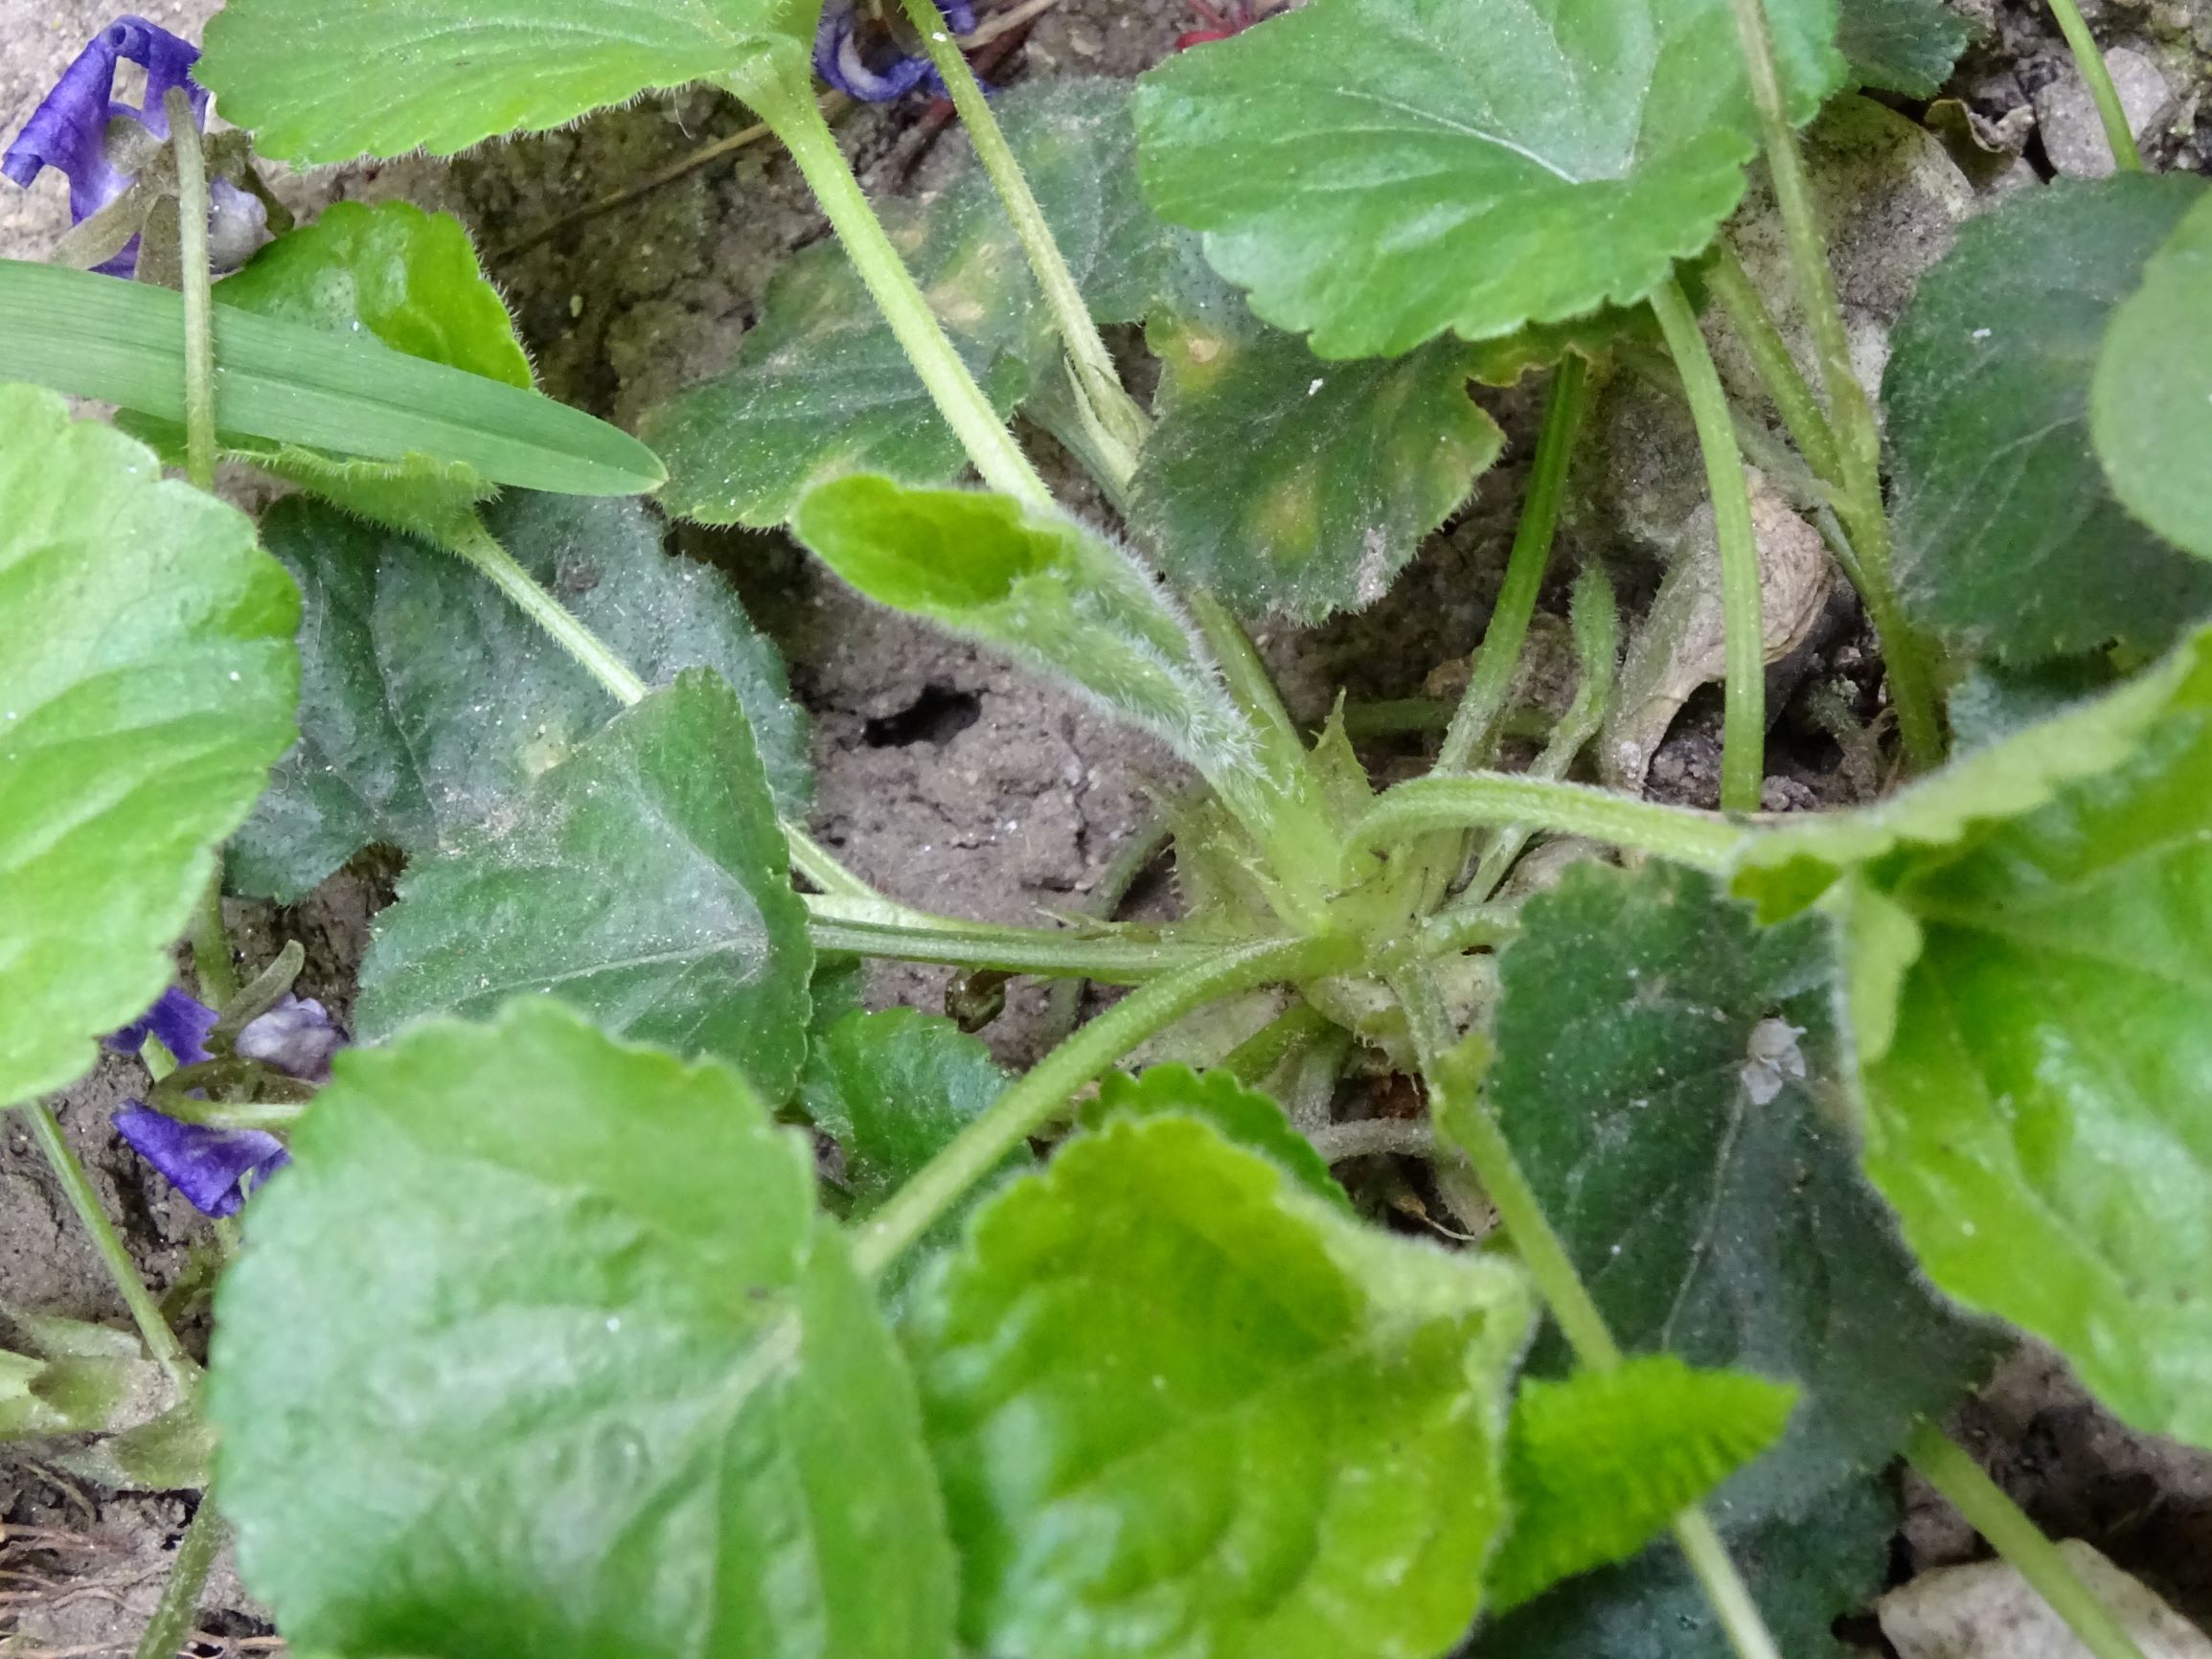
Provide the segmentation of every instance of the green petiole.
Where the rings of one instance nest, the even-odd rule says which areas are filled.
[[[1145,940],[968,921],[940,917],[876,897],[809,896],[810,931],[817,949],[994,970],[1118,983],[1140,983],[1219,956],[1220,945]]]
[[[1696,316],[1677,281],[1670,281],[1650,299],[1683,383],[1704,458],[1718,540],[1725,630],[1724,716],[1721,805],[1728,811],[1758,810],[1764,782],[1765,707],[1765,654],[1760,565],[1747,486],[1727,398]]]
[[[1037,511],[1051,511],[1055,505],[1049,489],[955,352],[915,281],[874,213],[808,86],[784,71],[780,60],[763,58],[723,78],[722,83],[746,102],[773,131],[796,163],[856,270],[933,400],[976,465],[986,484]]]
[[[1431,1095],[1431,1115],[1441,1138],[1464,1152],[1498,1214],[1500,1223],[1583,1367],[1608,1371],[1621,1364],[1622,1352],[1502,1132],[1481,1099],[1477,1062],[1459,1049],[1431,974],[1425,967],[1395,976],[1391,985],[1405,1011]],[[1677,1515],[1673,1526],[1676,1541],[1741,1659],[1779,1659],[1779,1652],[1746,1586],[1704,1511],[1694,1507]]]
[[[1557,369],[1537,444],[1531,480],[1501,586],[1470,682],[1452,717],[1435,765],[1438,773],[1461,772],[1485,763],[1493,747],[1549,563],[1575,440],[1587,401],[1587,368],[1583,358],[1570,351]]]
[[[209,195],[200,133],[188,90],[171,86],[163,102],[176,161],[185,351],[184,406],[189,481],[203,490],[213,488],[217,447],[215,406],[211,259],[209,241]]]
[[[1425,832],[1477,826],[1531,825],[1663,857],[1701,869],[1723,870],[1750,832],[1745,824],[1734,818],[1646,802],[1603,788],[1516,774],[1489,773],[1417,779],[1388,790],[1347,835],[1347,857],[1363,850],[1386,850]]]
[[[1087,405],[1093,437],[1103,460],[1126,487],[1151,420],[1127,393],[1072,273],[974,74],[933,0],[903,0],[905,11],[946,88],[970,142],[1009,217],[1061,337],[1078,392]]]
[[[2124,171],[2143,171],[2144,164],[2131,125],[2104,57],[2075,0],[2049,0],[2049,5],[2096,107],[2117,169]]]
[[[1773,39],[1762,0],[1730,0],[1762,132],[1763,146],[1816,352],[1843,490],[1837,509],[1852,538],[1861,596],[1881,639],[1907,755],[1915,768],[1928,769],[1942,761],[1944,745],[1936,703],[1935,674],[1926,646],[1905,622],[1897,600],[1881,475],[1881,439],[1872,405],[1856,374],[1823,233],[1783,95]]]
[[[2067,1625],[2094,1659],[2143,1659],[2141,1649],[2109,1608],[2082,1579],[2053,1543],[1960,1446],[1933,1423],[1922,1421],[1904,1446],[1907,1462],[1938,1489]]]
[[[51,1110],[39,1101],[18,1106],[34,1137],[138,1328],[148,1352],[169,1375],[183,1398],[197,1389],[199,1367],[187,1355],[136,1270],[122,1240],[106,1216],[85,1170],[66,1141]]]

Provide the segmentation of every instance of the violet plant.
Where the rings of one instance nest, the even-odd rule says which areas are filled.
[[[2211,1445],[2212,911],[2212,214],[2199,180],[2145,173],[2021,193],[1969,225],[1904,317],[1879,399],[1858,377],[1797,131],[1861,85],[1932,93],[1965,38],[1936,0],[1314,0],[1185,51],[1137,81],[1047,80],[988,102],[959,49],[965,9],[908,0],[905,24],[790,1],[230,0],[194,71],[264,153],[306,164],[459,148],[696,80],[725,86],[775,131],[837,233],[776,278],[737,365],[650,414],[640,443],[545,399],[460,226],[402,204],[334,207],[216,284],[198,121],[170,120],[181,287],[0,266],[0,375],[120,402],[119,434],[29,385],[0,389],[0,1074],[106,1258],[188,1423],[220,1436],[214,1477],[144,1652],[172,1652],[225,1520],[247,1581],[299,1648],[346,1655],[873,1655],[1814,1654],[1883,1579],[1904,1457],[2015,1562],[2100,1659],[2135,1654],[2130,1635],[1939,1427],[2016,1331],[2044,1339],[2131,1424]],[[1018,927],[932,914],[881,894],[808,835],[804,732],[772,653],[718,583],[663,557],[644,491],[676,515],[787,530],[857,591],[1027,663],[1156,739],[1196,776],[1083,916]],[[1244,626],[1373,603],[1504,447],[1469,384],[1549,376],[1504,585],[1427,776],[1377,792],[1338,713],[1316,735],[1288,713]],[[1711,510],[1630,641],[1601,568],[1574,583],[1575,692],[1523,771],[1497,768],[1593,398],[1625,376],[1649,382],[1695,426]],[[204,1380],[153,1303],[44,1104],[126,1019],[178,1060],[120,1127],[203,1209],[244,1208]],[[1784,543],[1848,579],[1881,645],[1901,781],[1852,810],[1762,811]],[[295,899],[373,843],[409,860],[362,970],[355,1047],[290,990],[297,956],[238,989],[220,893]],[[1017,1078],[947,1018],[853,1010],[850,963],[867,954],[1130,988]],[[871,204],[817,103],[813,74],[862,99],[943,85],[977,166],[924,204]],[[1703,602],[1722,619],[1720,811],[1660,804],[1619,767]],[[1394,1235],[1334,1172],[1373,1154],[1425,1159],[1469,1247]],[[1764,159],[1803,344],[1738,256],[1729,222]],[[1354,1062],[1420,1079],[1426,1121],[1329,1121]],[[1057,502],[1008,420],[1017,410],[1089,472],[1118,526]],[[1129,878],[1166,841],[1185,902],[1172,922],[1117,922]],[[300,487],[255,523],[205,491],[225,454]],[[1147,408],[1101,331],[1141,323],[1161,375]],[[205,1003],[161,988],[188,931]],[[1726,384],[1712,341],[1731,340],[1757,384]]]

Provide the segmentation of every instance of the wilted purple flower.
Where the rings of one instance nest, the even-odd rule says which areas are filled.
[[[26,188],[49,166],[61,170],[69,181],[72,222],[80,222],[120,198],[133,179],[118,163],[109,135],[111,122],[129,121],[157,142],[170,137],[165,99],[171,88],[186,89],[195,122],[204,127],[210,97],[189,74],[199,55],[197,47],[143,18],[126,15],[102,31],[70,65],[0,160],[0,174]],[[254,195],[218,177],[209,181],[214,245],[235,256],[219,262],[240,263],[267,220],[264,207]],[[122,60],[139,64],[147,71],[144,104],[137,108],[112,100],[116,67]],[[98,268],[106,274],[128,275],[135,266],[135,242]]]
[[[222,1128],[179,1121],[134,1101],[113,1115],[114,1126],[126,1142],[196,1208],[215,1218],[235,1215],[250,1191],[289,1161],[283,1142],[263,1131]]]
[[[103,1039],[104,1046],[117,1053],[137,1053],[149,1034],[159,1039],[180,1066],[201,1063],[213,1057],[204,1044],[219,1019],[217,1013],[180,989],[171,986],[140,1018]]]
[[[250,1189],[289,1160],[283,1143],[269,1133],[186,1123],[133,1100],[113,1115],[114,1127],[140,1155],[202,1212],[218,1218],[237,1213]],[[319,1002],[287,994],[239,1031],[233,1052],[306,1081],[321,1082],[329,1079],[332,1056],[349,1041]],[[134,1053],[149,1033],[160,1038],[183,1066],[214,1058],[204,1043],[219,1020],[216,1012],[183,991],[171,987],[146,1014],[105,1040],[108,1048]]]
[[[883,21],[877,0],[827,0],[818,26],[813,57],[815,70],[826,83],[863,102],[890,102],[926,83],[942,96],[946,88],[929,59],[906,51]],[[976,27],[975,15],[969,0],[935,0],[947,25],[955,34],[969,34]]]
[[[297,999],[287,992],[276,1005],[247,1024],[236,1038],[235,1051],[240,1057],[265,1063],[303,1080],[321,1082],[330,1079],[331,1057],[350,1040],[316,999]]]

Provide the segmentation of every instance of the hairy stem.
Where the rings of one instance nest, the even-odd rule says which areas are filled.
[[[1652,803],[1595,786],[1533,778],[1524,774],[1482,773],[1454,777],[1426,777],[1388,789],[1347,836],[1348,850],[1389,849],[1425,832],[1475,826],[1526,825],[1651,853],[1708,871],[1722,869],[1749,833],[1743,824],[1724,816]]]
[[[135,1650],[135,1659],[175,1659],[191,1633],[207,1577],[228,1531],[210,1494],[202,1493],[198,1506],[180,1539],[171,1568],[152,1615]]]
[[[1915,1428],[1904,1448],[1907,1461],[1929,1481],[2068,1625],[2094,1659],[2143,1659],[2137,1645],[2109,1609],[2082,1579],[2053,1543],[1969,1455],[1937,1425],[1924,1420]]]
[[[1721,568],[1725,662],[1722,806],[1729,811],[1754,811],[1759,806],[1764,780],[1765,661],[1760,569],[1748,490],[1726,396],[1695,314],[1677,281],[1669,281],[1650,300],[1682,379],[1704,460],[1715,520]]]
[[[239,989],[222,909],[223,863],[218,851],[215,868],[190,924],[190,944],[202,1002],[219,1011],[236,997]]]
[[[1455,1038],[1431,974],[1424,967],[1394,976],[1391,985],[1405,1011],[1431,1095],[1431,1113],[1441,1138],[1456,1145],[1472,1166],[1505,1231],[1582,1366],[1597,1372],[1619,1366],[1622,1353],[1505,1137],[1482,1099],[1474,1067],[1452,1053]],[[1779,1659],[1779,1652],[1744,1581],[1703,1511],[1694,1507],[1677,1513],[1673,1525],[1676,1540],[1740,1659]]]
[[[1357,1157],[1390,1154],[1430,1159],[1438,1155],[1439,1148],[1433,1127],[1425,1121],[1403,1119],[1368,1119],[1331,1125],[1311,1132],[1307,1138],[1324,1160],[1332,1165]]]
[[[1618,1347],[1497,1124],[1481,1099],[1472,1065],[1454,1059],[1455,1037],[1432,975],[1423,968],[1394,974],[1390,983],[1405,1012],[1431,1096],[1431,1116],[1442,1136],[1463,1149],[1499,1216],[1500,1221],[1580,1362],[1592,1369],[1612,1369],[1622,1359]]]
[[[1516,903],[1468,902],[1463,899],[1438,912],[1422,922],[1417,947],[1424,956],[1438,957],[1461,954],[1475,947],[1495,947],[1511,941],[1519,932],[1519,915]]]
[[[1569,706],[1527,774],[1544,780],[1563,780],[1583,748],[1599,735],[1609,713],[1619,652],[1618,614],[1611,584],[1601,570],[1592,566],[1578,579],[1571,607],[1579,668],[1578,685]],[[1505,830],[1487,847],[1462,897],[1446,914],[1463,907],[1479,908],[1488,904],[1535,832],[1527,826],[1513,826]]]
[[[1185,600],[1193,619],[1220,666],[1234,701],[1258,729],[1263,741],[1278,764],[1301,765],[1306,748],[1271,677],[1244,627],[1217,597],[1204,588],[1194,588]]]
[[[626,707],[641,702],[649,689],[635,671],[529,574],[487,530],[478,516],[469,512],[448,530],[442,539],[446,550],[476,569],[536,624]]]
[[[2116,167],[2122,170],[2142,171],[2144,164],[2132,128],[2104,57],[2074,0],[2049,0],[2049,5],[2098,111]]]
[[[171,87],[163,102],[176,162],[185,346],[185,421],[187,440],[187,477],[203,491],[213,488],[217,453],[209,226],[209,197],[200,132],[185,87]]]
[[[1587,400],[1587,370],[1582,358],[1570,351],[1557,369],[1536,449],[1531,481],[1502,582],[1469,685],[1448,726],[1435,767],[1439,773],[1463,772],[1489,759],[1549,563],[1574,443]]]
[[[1107,983],[1135,984],[1210,961],[1220,956],[1220,945],[1104,936],[964,920],[931,914],[876,897],[807,896],[810,933],[817,949],[992,970],[1093,979]]]
[[[199,1371],[182,1348],[137,1272],[123,1242],[104,1213],[85,1170],[66,1143],[56,1118],[43,1102],[34,1102],[19,1106],[35,1140],[138,1327],[148,1352],[171,1377],[182,1397],[188,1397],[197,1384]]]
[[[1077,387],[1094,417],[1101,460],[1126,488],[1150,421],[1126,390],[1050,227],[958,41],[954,39],[935,0],[904,0],[905,10],[949,94],[976,153],[1010,219],[1067,352]]]
[[[1740,1659],[1781,1659],[1778,1648],[1755,1602],[1713,1524],[1700,1507],[1680,1511],[1671,1523],[1674,1535]]]
[[[887,901],[867,881],[848,868],[802,828],[787,820],[779,820],[786,838],[792,869],[805,876],[825,896],[840,898]]]
[[[855,1239],[854,1261],[865,1277],[878,1276],[1009,1152],[1045,1123],[1073,1094],[1147,1038],[1209,1002],[1263,984],[1319,977],[1350,967],[1358,955],[1357,943],[1334,937],[1265,943],[1218,952],[1207,961],[1144,986],[1083,1028],[1013,1085],[869,1220]]]
[[[1813,471],[1825,483],[1840,489],[1844,481],[1835,432],[1790,348],[1751,283],[1733,247],[1723,239],[1706,272],[1706,282],[1781,414],[1791,438]]]
[[[726,76],[723,83],[752,107],[785,144],[901,347],[987,484],[1036,511],[1052,509],[1051,493],[961,359],[873,210],[807,86],[792,84],[777,67],[764,60]]]
[[[1917,768],[1930,768],[1942,760],[1943,742],[1935,697],[1935,675],[1927,646],[1905,623],[1896,596],[1881,474],[1880,434],[1872,406],[1851,362],[1848,336],[1822,230],[1780,82],[1778,65],[1763,0],[1730,0],[1760,124],[1764,148],[1804,308],[1811,328],[1836,447],[1845,501],[1838,505],[1858,556],[1860,591],[1881,639],[1907,756]]]

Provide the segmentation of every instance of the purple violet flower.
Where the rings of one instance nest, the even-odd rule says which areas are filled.
[[[180,1066],[201,1063],[214,1057],[204,1044],[219,1019],[217,1013],[175,987],[167,988],[149,1010],[136,1020],[103,1039],[103,1045],[114,1053],[136,1054],[149,1034],[159,1039]]]
[[[111,156],[108,134],[111,122],[128,120],[161,142],[170,138],[165,101],[168,91],[180,86],[188,92],[194,120],[205,126],[210,95],[193,80],[190,71],[199,56],[198,48],[144,18],[126,15],[103,30],[72,62],[0,160],[0,174],[26,188],[49,166],[62,171],[69,181],[72,222],[80,222],[119,199],[133,180]],[[251,250],[266,219],[265,209],[257,198],[222,178],[210,179],[211,220],[217,248]],[[139,64],[147,70],[144,103],[138,108],[112,100],[115,70],[122,60]],[[136,266],[136,241],[98,268],[104,274],[128,276]]]
[[[228,1129],[178,1121],[135,1101],[114,1114],[113,1125],[125,1140],[198,1210],[217,1218],[236,1215],[250,1191],[288,1162],[288,1153],[277,1137],[260,1130]]]
[[[223,1128],[178,1120],[133,1100],[114,1114],[113,1125],[125,1142],[201,1212],[219,1218],[237,1213],[251,1190],[289,1161],[280,1139],[263,1131]],[[332,1055],[350,1041],[318,1001],[286,995],[243,1027],[235,1043],[235,1053],[307,1081],[328,1081]],[[149,1033],[161,1039],[183,1066],[214,1058],[204,1044],[219,1019],[217,1012],[172,986],[141,1018],[104,1040],[111,1050],[135,1053]]]
[[[234,1051],[240,1057],[264,1063],[298,1079],[318,1083],[329,1080],[332,1056],[350,1040],[316,999],[298,999],[287,992],[276,1005],[248,1023],[239,1033]]]
[[[946,94],[942,80],[928,58],[907,53],[891,34],[869,0],[827,0],[818,26],[812,62],[823,81],[857,100],[870,102],[891,102],[926,83],[939,96]],[[935,0],[947,25],[956,35],[972,33],[977,23],[970,0]]]

